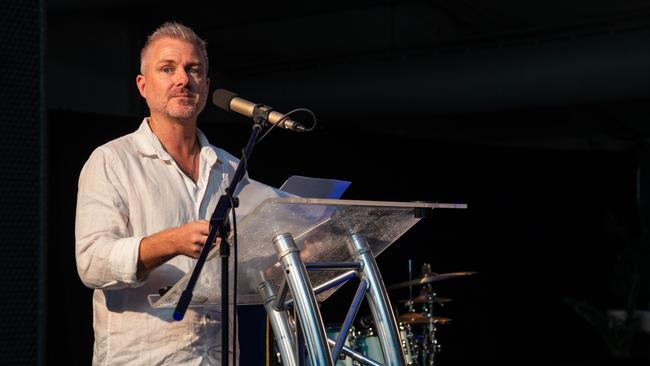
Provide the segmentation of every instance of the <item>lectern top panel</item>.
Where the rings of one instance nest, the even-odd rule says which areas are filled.
[[[300,251],[303,262],[350,261],[353,256],[347,248],[353,234],[361,234],[366,238],[374,255],[378,255],[419,221],[415,214],[415,209],[454,208],[466,208],[466,205],[417,202],[399,202],[290,198],[270,198],[261,203],[244,218],[237,221],[238,241],[238,304],[261,304],[262,299],[258,291],[258,285],[265,280],[271,280],[277,285],[281,283],[284,277],[273,242],[277,235],[288,233],[292,235]],[[193,305],[219,305],[220,290],[218,286],[219,261],[213,261],[209,266],[205,266],[194,292]],[[174,307],[189,278],[189,272],[166,295],[151,304],[156,307]],[[315,287],[336,276],[340,272],[330,271],[310,272],[311,285]],[[320,295],[321,301],[330,295],[331,291]],[[218,255],[216,247],[211,254],[212,258]]]

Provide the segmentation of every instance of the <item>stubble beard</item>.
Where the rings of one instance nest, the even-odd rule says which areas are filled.
[[[172,118],[181,120],[196,119],[196,118],[203,108],[204,107],[200,107],[200,100],[195,99],[189,100],[183,98],[175,100],[173,100],[169,100],[167,104],[163,107],[164,112],[167,116]]]
[[[167,115],[173,118],[178,119],[187,119],[194,118],[198,115],[197,110],[197,105],[195,102],[189,103],[183,102],[178,106],[171,106],[166,108]]]

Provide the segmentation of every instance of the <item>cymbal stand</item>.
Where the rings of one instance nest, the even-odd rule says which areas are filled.
[[[426,333],[423,342],[423,348],[422,357],[423,365],[430,366],[436,366],[436,359],[441,347],[436,337],[436,333],[437,329],[435,324],[434,309],[434,305],[436,301],[436,294],[429,283],[425,288],[428,300],[425,304],[427,304],[423,310],[428,318]]]
[[[413,294],[411,280],[412,282],[412,261],[409,257],[408,262],[408,269],[409,287],[408,285],[409,291],[409,299],[413,299]],[[411,301],[407,303],[408,312],[414,312],[413,302]]]
[[[406,354],[409,354],[409,352],[417,359],[419,352],[419,347],[416,343],[415,337],[412,328],[410,324],[404,324],[400,326],[404,327],[406,339],[402,339],[402,346]],[[407,308],[407,312],[415,312],[413,297],[413,291],[411,282],[412,280],[412,261],[409,257],[408,261],[409,297],[410,300],[405,304]],[[414,362],[413,358],[410,362]]]

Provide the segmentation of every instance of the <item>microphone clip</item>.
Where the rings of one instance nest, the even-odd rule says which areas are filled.
[[[269,120],[269,116],[273,109],[265,105],[261,104],[256,104],[253,108],[252,117],[253,121],[258,125],[263,126],[266,124],[270,124]]]

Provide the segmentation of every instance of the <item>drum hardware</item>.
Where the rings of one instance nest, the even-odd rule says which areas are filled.
[[[410,324],[406,324],[400,323],[399,326],[402,349],[406,359],[407,365],[416,365],[416,360],[413,356],[419,351],[419,347],[417,343],[414,335],[413,330]]]
[[[409,280],[386,287],[391,290],[409,288],[409,298],[397,300],[397,304],[404,305],[405,311],[397,317],[403,349],[408,365],[423,366],[435,366],[437,362],[437,357],[441,350],[441,346],[437,338],[437,326],[451,324],[452,318],[439,316],[436,312],[436,306],[443,306],[451,302],[450,298],[438,297],[432,286],[435,282],[473,275],[478,272],[462,272],[438,273],[431,271],[431,265],[425,262],[421,268],[421,276],[412,279],[411,262],[409,258]],[[413,296],[413,286],[420,287],[419,295]]]

